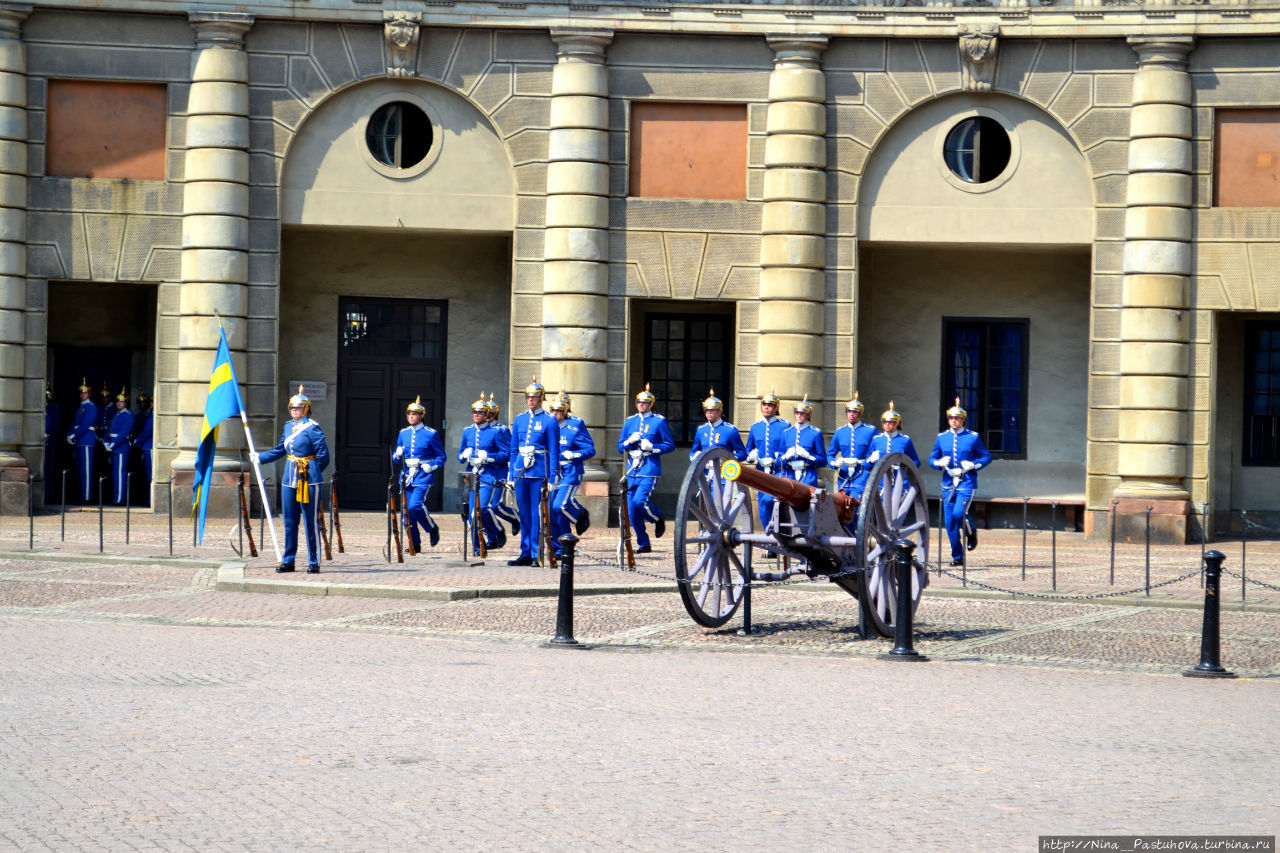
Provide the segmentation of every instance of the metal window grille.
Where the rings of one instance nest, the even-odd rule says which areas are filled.
[[[977,432],[993,456],[1005,458],[1026,458],[1027,367],[1029,327],[1028,320],[944,320],[942,400],[940,412],[950,408],[957,396],[968,413],[966,425]],[[946,427],[945,416],[941,416],[942,428]]]

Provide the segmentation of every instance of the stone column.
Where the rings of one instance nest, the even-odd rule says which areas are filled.
[[[3,4],[0,8],[0,476],[4,514],[26,509],[28,463],[18,450],[23,442],[24,380],[26,376],[25,344],[26,270],[27,139],[26,58],[20,28],[31,10],[29,5]]]
[[[239,378],[245,377],[248,302],[249,126],[248,115],[248,59],[243,40],[254,18],[238,13],[200,12],[188,16],[196,37],[187,114],[179,324],[177,416],[177,440],[181,452],[174,464],[179,482],[188,483],[199,441],[211,370],[219,340],[219,314],[226,332]],[[239,426],[224,430],[219,445],[236,448],[244,444]],[[230,455],[215,462],[215,469],[239,469],[239,458]],[[174,400],[160,401],[173,407]]]
[[[546,198],[542,320],[543,381],[551,395],[563,388],[573,397],[574,412],[585,421],[599,446],[603,446],[606,424],[606,379],[609,281],[608,277],[609,177],[608,154],[608,79],[603,54],[613,35],[609,30],[552,29],[551,34],[557,45],[557,63],[553,72]],[[599,455],[588,464],[580,494],[601,525],[607,513],[607,479]],[[516,376],[514,385],[522,388],[529,377]],[[584,498],[601,499],[598,507]]]
[[[761,263],[758,393],[766,393],[772,386],[784,402],[808,396],[811,402],[820,400],[823,388],[825,271],[826,132],[825,79],[819,59],[827,44],[826,36],[771,36],[767,40],[775,52],[775,67],[770,76],[764,175]],[[814,422],[824,423],[819,405],[815,410]]]
[[[1191,81],[1185,66],[1195,40],[1189,36],[1130,37],[1129,42],[1138,55],[1138,69],[1133,79],[1121,323],[1121,359],[1118,471],[1122,480],[1115,490],[1118,516],[1145,516],[1146,507],[1153,506],[1153,529],[1166,539],[1185,539],[1189,494],[1184,484],[1188,463],[1189,427],[1189,353],[1192,175],[1192,146]]]

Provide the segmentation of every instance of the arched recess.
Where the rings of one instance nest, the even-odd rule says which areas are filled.
[[[960,388],[974,425],[992,445],[1005,444],[996,464],[983,472],[981,492],[986,497],[1045,496],[1084,499],[1086,470],[1085,414],[1088,410],[1091,273],[1091,251],[1095,236],[1095,201],[1089,165],[1068,133],[1039,107],[1007,94],[960,93],[933,100],[908,113],[885,132],[870,155],[858,191],[858,385],[864,399],[894,401],[908,420],[922,458],[945,425],[941,413]],[[947,136],[961,123],[975,117],[988,120],[1009,139],[1007,163],[980,182],[968,180],[946,162]],[[1016,340],[1023,354],[1014,358],[996,342]],[[961,348],[960,339],[976,333],[977,349]],[[1071,412],[1072,428],[1062,427],[1065,412]]]
[[[443,86],[416,79],[376,79],[342,89],[318,105],[300,126],[286,153],[279,194],[281,233],[278,399],[287,399],[298,381],[323,383],[324,397],[313,404],[316,419],[329,431],[344,507],[381,506],[389,471],[389,448],[405,420],[405,406],[420,396],[429,426],[441,431],[445,447],[456,448],[479,390],[506,388],[511,310],[512,249],[517,184],[507,148],[483,113],[464,97]],[[422,111],[429,123],[431,142],[422,159],[405,157],[402,168],[379,161],[368,140],[368,128],[381,108],[400,102]],[[456,465],[452,453],[429,498],[434,511],[453,499]]]

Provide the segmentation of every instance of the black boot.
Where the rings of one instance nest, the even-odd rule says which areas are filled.
[[[433,524],[431,528],[428,531],[429,540],[430,546],[434,548],[438,544],[440,537],[438,525]]]
[[[590,518],[589,511],[584,507],[579,517],[575,523],[575,532],[580,537],[590,526]]]
[[[294,572],[295,570],[294,565],[282,563],[276,567],[276,573],[283,573]]]

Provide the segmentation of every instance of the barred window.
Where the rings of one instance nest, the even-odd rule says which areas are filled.
[[[705,422],[700,403],[712,388],[725,403],[724,419],[729,420],[732,318],[727,316],[674,313],[650,313],[646,317],[645,379],[658,399],[657,409],[665,415],[677,444],[691,445],[698,425]]]
[[[1246,465],[1265,466],[1280,465],[1280,323],[1248,323],[1246,327],[1246,361],[1244,375],[1244,434],[1242,463]]]
[[[958,396],[968,414],[966,426],[978,433],[993,456],[1008,458],[1026,458],[1027,365],[1029,322],[1025,319],[1005,320],[944,319],[941,412],[950,408]]]

